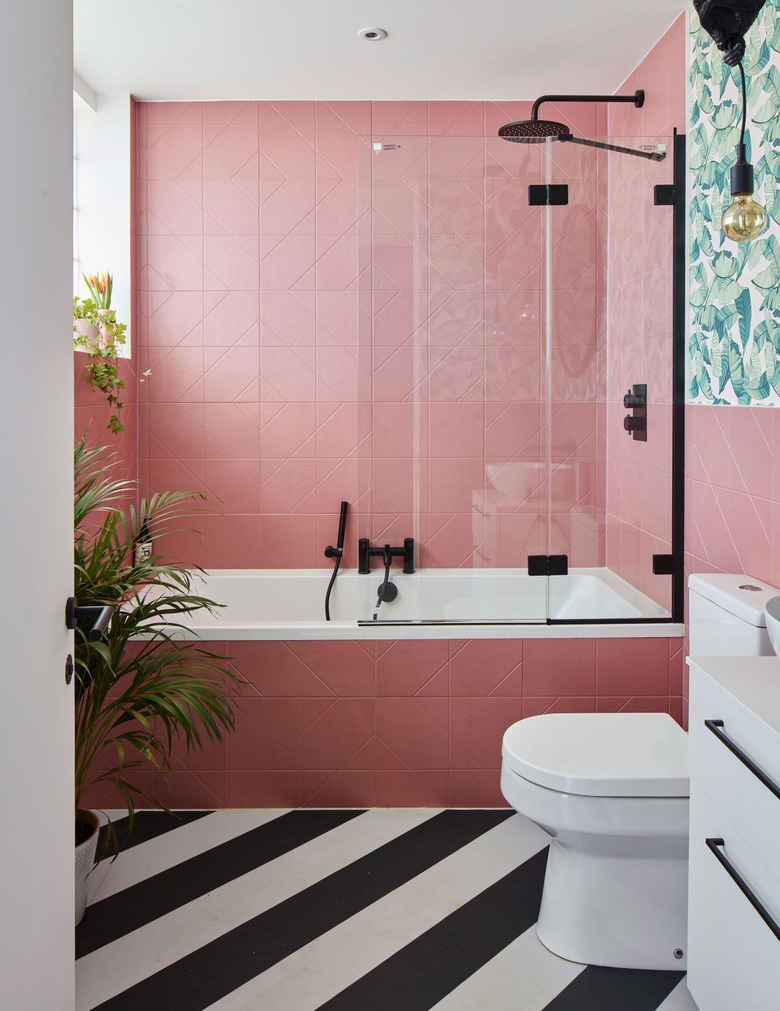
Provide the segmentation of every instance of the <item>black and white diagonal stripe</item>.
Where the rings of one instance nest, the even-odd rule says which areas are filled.
[[[625,971],[582,966],[556,958],[539,943],[533,928],[538,914],[548,841],[542,830],[510,811],[413,810],[266,811],[189,812],[181,821],[158,812],[138,815],[136,830],[116,862],[98,864],[89,883],[94,897],[77,932],[77,1009],[198,1011],[208,1008],[224,1011],[478,1011],[696,1011],[680,973]]]

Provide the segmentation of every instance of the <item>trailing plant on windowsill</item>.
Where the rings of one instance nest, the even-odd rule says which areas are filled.
[[[74,338],[74,350],[85,351],[91,357],[86,367],[92,389],[104,394],[112,412],[107,428],[116,435],[125,430],[120,418],[122,406],[121,393],[126,384],[120,376],[118,351],[126,342],[126,324],[117,321],[115,310],[98,304],[93,298],[82,299],[75,295],[73,300]]]
[[[79,606],[115,606],[112,620],[100,641],[88,640],[89,622],[80,622],[75,633],[75,805],[78,818],[82,795],[89,783],[108,782],[117,787],[124,799],[131,825],[137,799],[165,810],[165,805],[127,773],[140,767],[170,776],[172,752],[178,740],[189,750],[202,748],[206,740],[219,741],[234,728],[233,695],[243,683],[220,657],[194,642],[175,637],[187,616],[202,609],[213,611],[221,605],[194,592],[193,571],[156,553],[135,552],[136,543],[151,535],[156,548],[162,539],[181,530],[181,523],[197,493],[163,492],[141,500],[138,506],[128,503],[136,484],[115,477],[118,455],[108,447],[88,448],[83,437],[74,449],[75,594]]]

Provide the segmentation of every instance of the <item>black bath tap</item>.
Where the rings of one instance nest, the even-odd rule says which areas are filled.
[[[361,538],[358,543],[359,559],[358,570],[360,574],[370,574],[370,558],[375,557],[381,557],[387,569],[387,558],[392,564],[392,557],[398,557],[403,558],[403,573],[412,575],[415,571],[414,548],[415,550],[414,538],[405,538],[403,547],[393,547],[389,545],[372,547],[368,538]]]

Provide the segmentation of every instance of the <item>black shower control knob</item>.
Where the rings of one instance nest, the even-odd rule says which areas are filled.
[[[623,422],[624,428],[627,432],[631,432],[641,430],[644,426],[644,419],[627,415],[626,415]]]

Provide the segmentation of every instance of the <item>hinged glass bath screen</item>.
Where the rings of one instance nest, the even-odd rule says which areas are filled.
[[[394,103],[374,103],[373,134],[360,142],[360,365],[370,434],[360,446],[358,522],[367,584],[363,621],[518,622],[666,619],[670,616],[670,575],[653,575],[653,556],[671,552],[672,208],[654,206],[654,185],[672,182],[672,157],[657,161],[562,142],[508,143],[496,135],[508,112],[494,105],[475,104],[472,113],[452,122],[451,103],[421,103],[419,121],[396,120]],[[647,386],[647,442],[624,429],[623,397],[634,384]],[[672,138],[619,140],[642,151],[671,152]],[[404,573],[401,547],[413,537],[416,573]],[[388,561],[395,597],[383,590]],[[529,576],[529,556],[532,570],[568,574]]]

